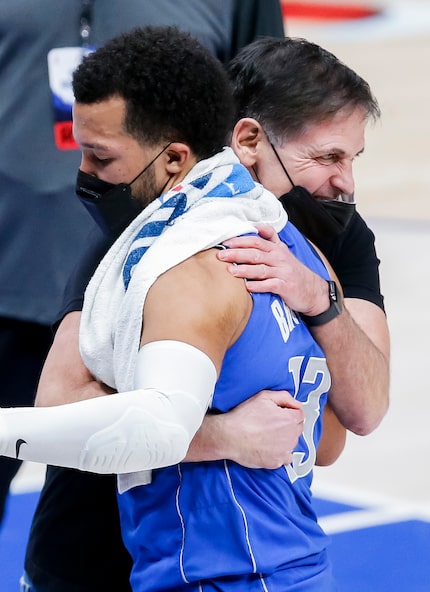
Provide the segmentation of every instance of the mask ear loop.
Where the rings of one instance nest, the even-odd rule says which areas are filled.
[[[173,175],[169,175],[165,183],[161,189],[159,195],[160,198],[164,193],[167,186],[172,176]]]
[[[257,173],[255,165],[254,165],[251,167],[254,174],[257,180],[257,182],[261,184],[261,182],[259,178],[258,173]]]
[[[172,143],[172,141],[171,141],[153,158],[133,180],[129,183],[127,184],[131,186],[141,175],[149,169],[149,168],[163,153]]]
[[[283,170],[291,184],[294,189],[295,185],[290,176],[286,168],[279,155],[272,142],[269,139],[269,143],[275,155]]]

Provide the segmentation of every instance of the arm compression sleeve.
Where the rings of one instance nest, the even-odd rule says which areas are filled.
[[[202,422],[212,397],[217,377],[215,366],[206,354],[191,345],[176,341],[158,341],[146,345],[139,350],[134,383],[136,390],[91,399],[74,403],[51,407],[0,409],[0,455],[59,466],[74,468],[99,473],[125,473],[167,466],[181,461],[185,456],[191,441]]]

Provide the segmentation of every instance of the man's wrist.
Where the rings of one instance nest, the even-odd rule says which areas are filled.
[[[341,292],[338,291],[336,283],[332,280],[327,280],[329,303],[329,307],[323,312],[313,316],[300,313],[300,316],[307,326],[312,327],[324,325],[340,315],[343,309],[343,300]]]
[[[191,443],[185,458],[185,462],[199,462],[220,460],[225,458],[225,451],[223,447],[225,440],[225,435],[224,430],[227,414],[213,414],[207,413],[200,428],[195,435]]]

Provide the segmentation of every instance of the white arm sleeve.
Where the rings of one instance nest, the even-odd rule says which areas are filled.
[[[39,408],[13,408],[0,410],[0,455],[59,466],[69,467],[99,473],[125,473],[167,466],[181,461],[185,456],[191,441],[202,422],[212,397],[217,377],[215,366],[207,355],[193,346],[177,341],[158,341],[146,345],[139,351],[135,376],[135,390],[53,407]]]

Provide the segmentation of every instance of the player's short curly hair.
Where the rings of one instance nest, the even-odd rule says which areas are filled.
[[[229,80],[221,63],[194,38],[174,27],[142,27],[117,36],[85,58],[75,72],[73,78],[73,91],[77,102],[87,104],[102,101],[114,96],[122,97],[126,103],[125,129],[142,144],[154,145],[162,142],[181,141],[189,146],[198,159],[207,158],[219,151],[228,143],[234,111]]]

